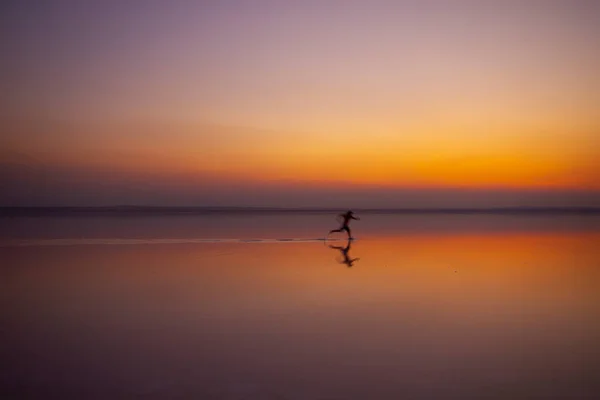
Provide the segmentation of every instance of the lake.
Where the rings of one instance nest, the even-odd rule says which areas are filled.
[[[599,398],[600,386],[600,215],[363,215],[351,224],[356,241],[347,242],[341,234],[322,240],[337,224],[332,214],[263,214],[204,215],[0,217],[1,297],[0,394],[2,398],[173,399],[507,399]]]

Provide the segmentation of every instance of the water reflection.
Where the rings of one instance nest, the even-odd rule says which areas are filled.
[[[329,245],[330,248],[334,249],[339,250],[342,256],[342,259],[336,257],[336,261],[341,264],[345,264],[349,268],[353,266],[354,262],[355,262],[361,259],[359,258],[351,258],[351,257],[349,253],[351,248],[352,240],[348,238],[346,246],[339,246]]]
[[[444,231],[392,234],[361,233],[360,242],[274,241],[184,242],[182,238],[223,237],[217,233],[198,235],[149,229],[146,237],[157,241],[111,243],[124,238],[97,233],[95,237],[112,239],[105,244],[14,247],[0,247],[0,321],[4,346],[0,345],[0,398],[259,398],[416,399],[449,398],[469,399],[598,398],[600,356],[598,341],[600,334],[600,236],[599,232],[532,231],[465,231],[459,225],[454,232]],[[230,238],[316,237],[266,229],[262,232],[231,231]],[[357,264],[357,247],[362,263],[350,273],[332,262],[332,258],[349,267]],[[280,222],[293,227],[294,218]]]

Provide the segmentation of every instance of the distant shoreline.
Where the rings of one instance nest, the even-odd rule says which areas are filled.
[[[200,215],[233,214],[327,214],[338,213],[345,210],[340,208],[285,208],[263,207],[179,207],[157,206],[102,206],[100,207],[0,207],[0,216],[8,217],[29,216],[39,216],[114,215],[118,216],[137,215],[151,216],[156,215]],[[489,214],[544,215],[577,214],[600,214],[600,207],[495,207],[493,208],[355,208],[354,211],[359,214]]]

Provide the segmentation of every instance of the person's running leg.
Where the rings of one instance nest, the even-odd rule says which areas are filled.
[[[348,226],[344,226],[342,229],[346,231],[348,235],[349,240],[350,239],[352,238],[351,233],[351,231],[349,227]]]

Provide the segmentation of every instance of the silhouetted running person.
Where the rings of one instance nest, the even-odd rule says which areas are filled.
[[[352,239],[351,232],[351,231],[348,224],[349,224],[350,220],[354,219],[355,220],[360,220],[360,218],[356,217],[354,217],[354,213],[350,210],[345,213],[337,215],[343,219],[342,224],[342,226],[338,229],[332,230],[328,233],[330,234],[335,232],[339,232],[346,231],[349,239]]]
[[[341,253],[344,259],[341,261],[337,261],[341,264],[345,264],[348,267],[352,267],[354,262],[359,260],[361,258],[353,258],[355,259],[350,258],[349,253],[351,246],[352,241],[348,240],[347,243],[346,247],[329,245],[330,248],[339,250]]]

